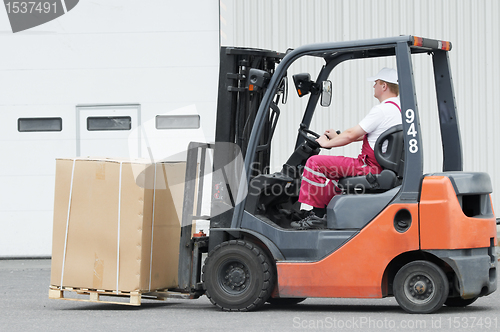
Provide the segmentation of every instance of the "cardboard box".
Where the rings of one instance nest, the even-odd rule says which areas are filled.
[[[144,292],[177,287],[180,228],[184,189],[185,163],[163,163],[151,164],[146,160],[126,161],[103,159],[79,158],[75,159],[58,159],[56,163],[56,177],[51,274],[51,285],[58,287],[71,287],[122,292],[140,291]]]

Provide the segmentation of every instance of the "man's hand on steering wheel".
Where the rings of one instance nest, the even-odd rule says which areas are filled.
[[[321,147],[324,148],[325,148],[327,143],[330,140],[328,135],[327,134],[323,134],[318,138],[316,140]]]
[[[304,128],[299,128],[299,132],[305,140],[306,142],[311,148],[316,149],[322,147],[322,148],[331,149],[326,144],[329,140],[337,136],[341,132],[333,130],[335,129],[330,129],[326,130],[324,134],[320,135],[308,129]]]
[[[327,129],[323,135],[322,135],[316,140],[321,147],[324,148],[329,149],[332,147],[328,146],[327,145],[327,144],[330,140],[334,138],[340,134],[340,131],[332,129]]]
[[[332,129],[329,129],[325,131],[324,134],[329,140],[334,138],[340,134],[340,131]]]

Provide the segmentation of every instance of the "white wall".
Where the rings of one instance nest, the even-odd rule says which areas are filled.
[[[219,4],[217,0],[150,0],[144,1],[122,0],[81,1],[73,10],[53,21],[26,31],[13,34],[5,11],[0,10],[0,41],[2,48],[0,55],[0,185],[2,189],[0,195],[0,256],[50,256],[51,249],[55,162],[56,157],[74,157],[76,153],[76,105],[123,104],[140,104],[141,122],[147,130],[149,144],[154,147],[154,159],[163,159],[179,153],[174,159],[180,159],[190,140],[210,141],[214,139],[215,111],[217,94],[219,43]],[[200,114],[202,128],[189,130],[154,130],[154,117],[160,114]],[[17,119],[24,117],[62,117],[63,128],[62,132],[20,133],[17,129]],[[142,157],[149,157],[144,143]],[[109,151],[108,157],[113,157],[113,151]]]
[[[23,32],[12,34],[6,12],[0,9],[0,117],[0,185],[2,189],[0,196],[0,256],[49,256],[51,248],[55,158],[76,156],[76,105],[139,104],[141,109],[141,121],[158,160],[182,151],[190,140],[213,141],[218,77],[219,0],[93,0],[82,1],[71,11],[55,20]],[[220,37],[222,45],[257,47],[281,51],[309,43],[386,37],[407,34],[452,41],[453,45],[450,55],[464,148],[465,171],[487,171],[493,179],[495,208],[500,209],[500,177],[495,174],[499,148],[500,134],[496,128],[500,121],[496,96],[500,87],[500,66],[496,58],[499,53],[500,3],[496,0],[250,0],[220,0]],[[320,132],[326,125],[343,130],[356,123],[376,101],[372,96],[372,87],[364,78],[375,73],[382,66],[394,66],[393,60],[372,60],[342,64],[334,73],[334,99],[331,107],[318,113],[311,127]],[[425,155],[424,170],[429,172],[441,170],[440,141],[430,63],[425,54],[414,58],[414,65]],[[283,109],[273,148],[273,165],[278,169],[291,152],[304,101],[298,101],[291,86],[289,102]],[[200,130],[155,131],[153,125],[156,114],[201,114]],[[18,133],[17,118],[39,116],[62,117],[63,131],[48,133]],[[290,74],[309,70],[313,62],[307,62],[291,67]],[[357,155],[359,147],[337,149],[338,154]],[[143,145],[143,157],[149,157]]]
[[[496,0],[318,0],[258,0],[254,1],[236,0],[221,0],[221,44],[271,49],[284,52],[289,48],[311,43],[388,37],[402,35],[412,35],[449,41],[454,45],[450,55],[463,146],[464,170],[489,172],[493,182],[493,197],[495,209],[500,210],[500,177],[495,170],[500,161],[500,132],[497,127],[500,123],[500,107],[497,96],[500,89],[500,66],[498,61],[500,33],[500,2]],[[361,61],[343,64],[333,71],[334,94],[332,106],[316,115],[311,128],[321,131],[327,126],[343,130],[356,124],[373,104],[377,102],[372,96],[372,88],[365,78],[373,75],[383,66],[396,66],[393,59]],[[434,172],[442,170],[442,157],[431,59],[425,55],[413,56],[413,61],[425,156],[424,172]],[[282,116],[273,146],[273,163],[278,169],[292,151],[290,142],[294,142],[304,103],[295,103],[292,99],[297,97],[291,88],[290,102]],[[351,148],[336,149],[333,153],[355,156],[359,153],[359,145]],[[311,64],[306,63],[288,71],[290,76],[298,72],[309,70]]]

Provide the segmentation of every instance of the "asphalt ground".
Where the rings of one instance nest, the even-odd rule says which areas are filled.
[[[165,301],[143,300],[140,307],[101,303],[91,303],[48,299],[50,279],[50,259],[26,260],[0,260],[0,331],[171,331],[292,331],[296,330],[379,331],[498,331],[500,327],[500,289],[487,297],[479,298],[476,302],[465,308],[451,308],[445,306],[436,313],[429,315],[410,315],[401,310],[394,298],[376,299],[308,299],[296,306],[280,307],[267,304],[259,311],[244,313],[224,312],[219,310],[204,296],[197,300],[169,299]]]

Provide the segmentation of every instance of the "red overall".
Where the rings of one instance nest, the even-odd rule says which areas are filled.
[[[307,161],[305,167],[302,180],[299,197],[299,202],[320,208],[324,208],[336,194],[340,194],[340,190],[337,185],[339,179],[345,177],[365,175],[371,172],[373,174],[379,174],[382,170],[381,166],[376,161],[373,149],[370,146],[367,139],[367,135],[364,136],[361,154],[357,158],[353,158],[341,156],[332,156],[318,155],[310,157]]]
[[[378,174],[383,170],[376,160],[373,149],[370,146],[366,134],[363,140],[361,154],[356,158],[352,158],[341,156],[328,156],[320,155],[312,156],[307,160],[303,174],[299,196],[299,202],[307,204],[319,208],[325,208],[333,197],[341,192],[337,185],[339,179],[346,177],[365,175],[369,173]],[[395,105],[400,109],[398,105],[392,102],[388,102]]]

